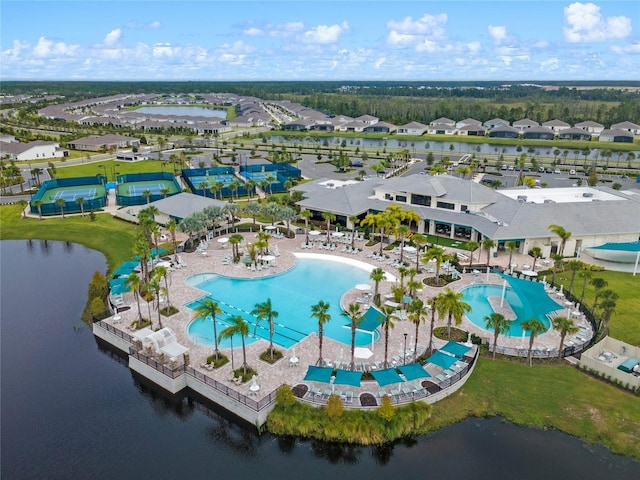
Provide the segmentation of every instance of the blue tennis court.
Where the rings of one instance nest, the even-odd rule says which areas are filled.
[[[96,188],[90,188],[88,189],[60,190],[55,193],[53,200],[63,199],[64,201],[69,202],[74,201],[79,198],[84,198],[85,200],[89,200],[95,198],[96,194]]]
[[[153,195],[158,195],[162,194],[162,190],[167,186],[164,184],[147,184],[143,185],[129,185],[129,196],[142,196],[145,191],[149,191]]]
[[[254,172],[246,172],[247,171],[243,172],[244,177],[250,178],[256,181],[260,182],[263,180],[267,180],[267,177],[270,176],[274,177],[276,176],[272,173]]]
[[[217,180],[215,181],[221,182],[227,184],[234,182],[237,178],[233,175],[221,174],[217,174],[212,176]]]

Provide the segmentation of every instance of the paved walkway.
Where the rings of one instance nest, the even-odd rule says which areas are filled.
[[[190,348],[190,365],[231,386],[231,362],[216,371],[206,370],[200,366],[212,352],[212,347],[196,344],[186,332],[193,315],[184,305],[203,296],[207,293],[188,285],[187,278],[200,274],[218,274],[240,278],[259,278],[282,273],[293,267],[296,261],[296,254],[318,254],[335,256],[352,265],[358,262],[367,268],[382,267],[392,279],[399,275],[398,269],[368,257],[380,247],[366,247],[362,241],[356,241],[356,245],[361,251],[357,254],[342,252],[343,243],[332,251],[302,248],[305,235],[297,235],[295,239],[273,238],[269,241],[269,248],[278,254],[270,267],[254,272],[242,264],[236,264],[224,260],[231,254],[231,247],[226,243],[219,242],[219,237],[212,240],[204,252],[182,253],[176,256],[187,266],[172,271],[169,276],[171,303],[181,310],[169,318],[162,317],[162,325],[171,328],[176,334],[178,342]],[[267,349],[268,342],[261,339],[246,346],[248,364],[258,371],[258,382],[261,386],[258,398],[271,392],[283,383],[294,386],[302,381],[308,366],[315,364],[318,357],[318,338],[316,334],[311,334],[292,348],[283,350],[285,357],[274,365],[259,360],[259,354]],[[395,321],[395,328],[390,330],[389,347],[389,360],[403,353],[406,333],[408,350],[415,344],[415,325],[407,320]],[[323,357],[333,361],[350,362],[350,345],[340,343],[325,337],[323,344]],[[456,291],[469,284],[486,283],[502,284],[502,278],[496,274],[461,273],[461,279],[450,285]],[[114,326],[124,329],[137,317],[137,304],[131,292],[124,295],[124,304],[132,307],[120,314],[123,319]],[[536,348],[558,348],[559,334],[551,330],[536,339]],[[429,344],[429,322],[420,327],[418,342],[420,354]],[[500,344],[507,347],[522,347],[528,344],[528,339],[500,336]],[[373,356],[366,361],[371,364],[384,361],[384,344],[382,338],[375,344]],[[491,334],[465,319],[460,327],[483,337],[493,339]],[[355,288],[344,293],[341,302],[344,306],[364,294]],[[442,289],[425,286],[418,296],[426,301],[439,293]],[[241,366],[243,350],[238,346],[233,353],[235,367]],[[380,295],[390,294],[392,281],[383,281],[380,285]],[[514,254],[513,261],[521,264],[533,261],[529,256]],[[289,359],[292,355],[301,358],[297,368],[290,366]],[[494,259],[499,264],[506,265],[508,255],[504,254]],[[149,316],[146,302],[140,301],[143,316]],[[154,327],[158,327],[158,317],[152,306],[152,316]],[[256,233],[244,233],[245,240],[253,241]],[[248,384],[236,387],[243,393],[248,393]],[[433,273],[423,273],[415,278],[421,281],[426,275],[433,276]],[[446,320],[436,319],[436,325],[446,325]],[[231,349],[221,349],[230,359]],[[445,342],[434,339],[437,347]],[[415,255],[408,258],[414,261]]]

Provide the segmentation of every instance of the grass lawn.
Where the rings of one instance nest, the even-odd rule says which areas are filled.
[[[135,162],[130,162],[114,160],[107,160],[98,162],[86,163],[78,165],[62,166],[60,165],[56,166],[56,172],[52,176],[55,178],[65,178],[94,176],[100,174],[104,175],[106,169],[108,180],[113,181],[113,175],[114,171],[119,174],[158,172],[162,171],[161,164],[165,165],[164,171],[168,173],[173,173],[173,167],[171,163],[167,162],[161,162],[157,160],[147,160]]]
[[[602,278],[608,282],[608,288],[619,294],[615,311],[609,323],[609,333],[612,337],[636,346],[640,346],[640,331],[638,319],[638,313],[640,309],[640,274],[633,277],[631,273],[609,271],[593,272],[593,278]],[[595,290],[591,285],[587,284],[584,302],[589,309],[593,304]],[[570,272],[557,273],[557,282],[562,283],[566,290],[570,283]],[[582,280],[577,275],[574,281],[573,293],[579,298],[582,290]]]
[[[90,248],[100,251],[106,255],[109,271],[112,271],[124,261],[129,259],[133,255],[132,250],[134,243],[136,226],[115,218],[109,214],[96,214],[95,221],[91,221],[88,215],[83,218],[79,216],[68,216],[64,219],[60,218],[46,218],[42,221],[32,218],[22,219],[20,206],[16,205],[0,206],[0,240],[21,239],[41,239],[67,241],[85,245]]]
[[[640,458],[640,402],[637,396],[595,379],[570,366],[535,366],[531,368],[522,364],[480,358],[473,374],[462,389],[449,397],[433,405],[431,425],[435,430],[470,416],[501,416],[514,423],[539,428],[554,428],[591,442],[603,444],[614,452]]]

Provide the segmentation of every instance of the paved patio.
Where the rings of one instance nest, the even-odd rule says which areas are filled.
[[[269,249],[277,255],[268,268],[253,271],[241,263],[235,264],[226,260],[232,251],[230,246],[213,238],[204,252],[181,253],[177,256],[185,266],[171,271],[169,275],[169,301],[181,311],[168,318],[162,317],[162,325],[174,331],[179,343],[189,348],[191,366],[222,382],[226,382],[231,386],[232,369],[231,362],[217,370],[207,370],[200,366],[212,352],[212,346],[197,345],[187,333],[187,327],[192,320],[193,312],[184,306],[207,293],[187,284],[187,279],[193,275],[210,273],[241,278],[259,278],[282,273],[293,267],[296,261],[296,254],[312,254],[332,255],[350,264],[368,268],[382,267],[393,278],[399,276],[397,268],[387,264],[389,260],[381,261],[370,258],[371,253],[379,251],[379,245],[367,248],[363,241],[356,240],[355,245],[360,251],[354,254],[341,251],[348,244],[338,243],[336,250],[319,250],[320,241],[312,248],[303,248],[305,235],[297,235],[294,239],[272,238],[269,242]],[[259,354],[267,349],[268,342],[262,339],[246,345],[247,363],[258,372],[257,382],[261,387],[257,395],[257,399],[267,395],[284,383],[294,386],[302,382],[309,365],[315,365],[318,358],[318,338],[316,334],[312,334],[290,349],[281,349],[285,357],[273,365],[259,360]],[[389,347],[389,359],[403,356],[405,345],[409,351],[415,345],[415,325],[406,320],[395,321],[395,328],[390,330]],[[340,343],[325,337],[323,343],[323,358],[336,362],[350,362],[350,345]],[[499,275],[474,272],[467,273],[466,269],[459,280],[450,285],[456,291],[468,285],[482,283],[502,284],[502,279]],[[119,313],[122,319],[114,324],[113,317],[105,321],[130,333],[128,327],[137,316],[137,305],[132,293],[125,293],[123,301],[132,308]],[[560,338],[557,332],[551,330],[536,338],[535,347],[542,349],[558,348]],[[502,347],[522,348],[528,346],[528,339],[500,336],[499,343]],[[374,347],[372,357],[365,361],[371,365],[384,360],[384,344],[381,336]],[[465,318],[459,327],[480,336],[492,340],[492,334],[476,326]],[[418,341],[420,354],[429,344],[429,326],[428,321],[420,329]],[[344,293],[340,302],[343,307],[361,297],[364,293],[354,288]],[[425,286],[419,293],[419,297],[426,301],[439,293],[442,289]],[[512,263],[533,264],[532,257],[514,253]],[[239,367],[242,362],[242,348],[238,346],[233,351],[234,367]],[[492,259],[492,263],[506,267],[509,255],[504,253]],[[359,395],[366,387],[375,395],[379,390],[375,382],[365,382],[370,385],[354,392]],[[380,285],[380,294],[389,294],[392,281],[383,281]],[[247,395],[250,383],[233,387]],[[256,233],[243,233],[247,243],[255,240]],[[147,303],[141,300],[142,315],[148,316]],[[153,327],[158,327],[157,312],[152,310]],[[403,258],[415,266],[415,254],[408,256]],[[289,361],[293,355],[301,360],[293,367]],[[436,326],[446,325],[446,319],[436,319]],[[420,280],[434,273],[421,273],[415,280]],[[443,341],[434,338],[436,348],[442,345]],[[221,349],[231,359],[231,349]],[[317,236],[324,241],[326,236]],[[452,254],[456,249],[448,249]],[[316,321],[309,316],[309,321]]]

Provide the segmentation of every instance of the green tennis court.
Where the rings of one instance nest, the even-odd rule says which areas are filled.
[[[67,202],[73,202],[82,197],[86,201],[105,195],[106,193],[104,186],[97,185],[89,188],[85,185],[76,187],[70,186],[61,187],[49,189],[43,197],[43,203],[54,203],[58,200],[61,199]]]
[[[155,180],[151,181],[146,181],[119,183],[117,187],[118,195],[134,197],[140,197],[144,196],[145,192],[149,192],[153,196],[168,195],[176,193],[178,191],[174,182],[167,180]]]

